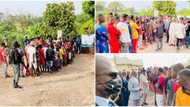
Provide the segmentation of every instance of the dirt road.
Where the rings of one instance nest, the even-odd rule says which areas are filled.
[[[76,105],[81,106],[93,105],[94,103],[94,59],[94,55],[84,54],[80,54],[82,55],[77,55],[73,62],[74,63],[62,68],[59,72],[53,73],[45,73],[38,77],[30,77],[22,78],[20,79],[20,83],[23,87],[23,89],[14,89],[12,86],[12,77],[7,79],[3,79],[1,75],[0,78],[0,105],[7,105],[11,106],[15,105],[20,106],[24,105],[29,106],[38,106],[42,105],[44,106],[49,105],[60,106],[58,105],[64,106],[68,105],[67,106],[71,105],[76,106]]]
[[[173,46],[169,46],[169,44],[165,42],[166,40],[166,38],[164,38],[163,43],[163,49],[160,51],[156,51],[157,45],[155,41],[153,44],[148,44],[147,47],[142,50],[138,49],[138,51],[136,52],[141,53],[190,53],[190,48],[187,49],[185,46],[183,47],[179,50],[175,49],[177,48]]]

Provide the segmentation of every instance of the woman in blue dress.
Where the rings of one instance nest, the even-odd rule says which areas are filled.
[[[99,15],[98,18],[98,24],[96,26],[96,52],[99,53],[108,53],[109,52],[108,39],[108,35],[107,30],[105,26],[102,24],[106,21],[105,20],[103,15]]]

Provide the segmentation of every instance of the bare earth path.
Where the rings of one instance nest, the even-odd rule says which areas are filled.
[[[67,106],[71,105],[76,106],[74,105],[82,106],[93,105],[94,103],[94,55],[86,54],[82,54],[76,56],[73,63],[67,66],[62,68],[59,72],[53,73],[43,73],[41,76],[37,77],[31,77],[21,78],[20,80],[20,84],[25,88],[21,89],[14,89],[12,86],[12,78],[4,79],[0,75],[0,105],[17,105],[19,106],[24,105],[28,106],[49,105],[53,105],[57,106],[62,105],[62,106],[67,105]]]
[[[190,53],[190,48],[187,49],[186,47],[182,47],[178,52],[176,48],[177,47],[172,46],[168,46],[170,45],[164,41],[166,41],[166,38],[164,38],[163,41],[163,49],[160,51],[155,51],[157,47],[157,45],[155,41],[153,44],[148,44],[147,47],[142,50],[138,49],[138,51],[136,52],[141,53]]]

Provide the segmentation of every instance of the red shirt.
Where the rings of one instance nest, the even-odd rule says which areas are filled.
[[[0,51],[0,64],[6,63],[6,52],[5,48],[2,48],[1,46]]]
[[[140,24],[139,27],[138,32],[139,36],[142,36],[143,31],[142,30],[142,26]]]
[[[176,81],[176,79],[173,84],[173,91],[176,93],[180,86]]]
[[[107,28],[109,35],[109,41],[111,53],[119,53],[120,51],[120,45],[119,38],[121,34],[121,32],[112,24],[114,23],[109,23],[107,27]]]
[[[43,64],[41,65],[45,64],[45,59],[44,50],[45,49],[41,48],[39,50],[39,57],[40,61],[39,59],[40,64]]]
[[[157,93],[160,94],[164,94],[165,90],[165,81],[166,79],[164,75],[162,74],[158,76],[158,84]]]

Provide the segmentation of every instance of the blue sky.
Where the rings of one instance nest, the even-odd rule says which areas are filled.
[[[122,3],[125,7],[133,7],[137,10],[143,9],[144,8],[148,8],[152,6],[152,2],[154,1],[151,0],[116,0]],[[185,0],[175,0],[176,2],[176,9],[179,10],[183,8],[185,8],[190,7],[190,3],[189,3]],[[113,0],[105,0],[107,1],[103,0],[98,0],[100,1],[104,1],[106,4],[107,6],[110,2],[111,1],[115,1]]]
[[[26,1],[22,0],[0,0],[0,12],[6,13],[17,14],[32,14],[36,16],[41,16],[46,7],[46,4],[56,2],[65,2],[68,0],[24,0]],[[78,0],[74,0],[76,1],[73,1],[75,6],[75,14],[80,14],[78,13],[82,12],[82,2]]]

